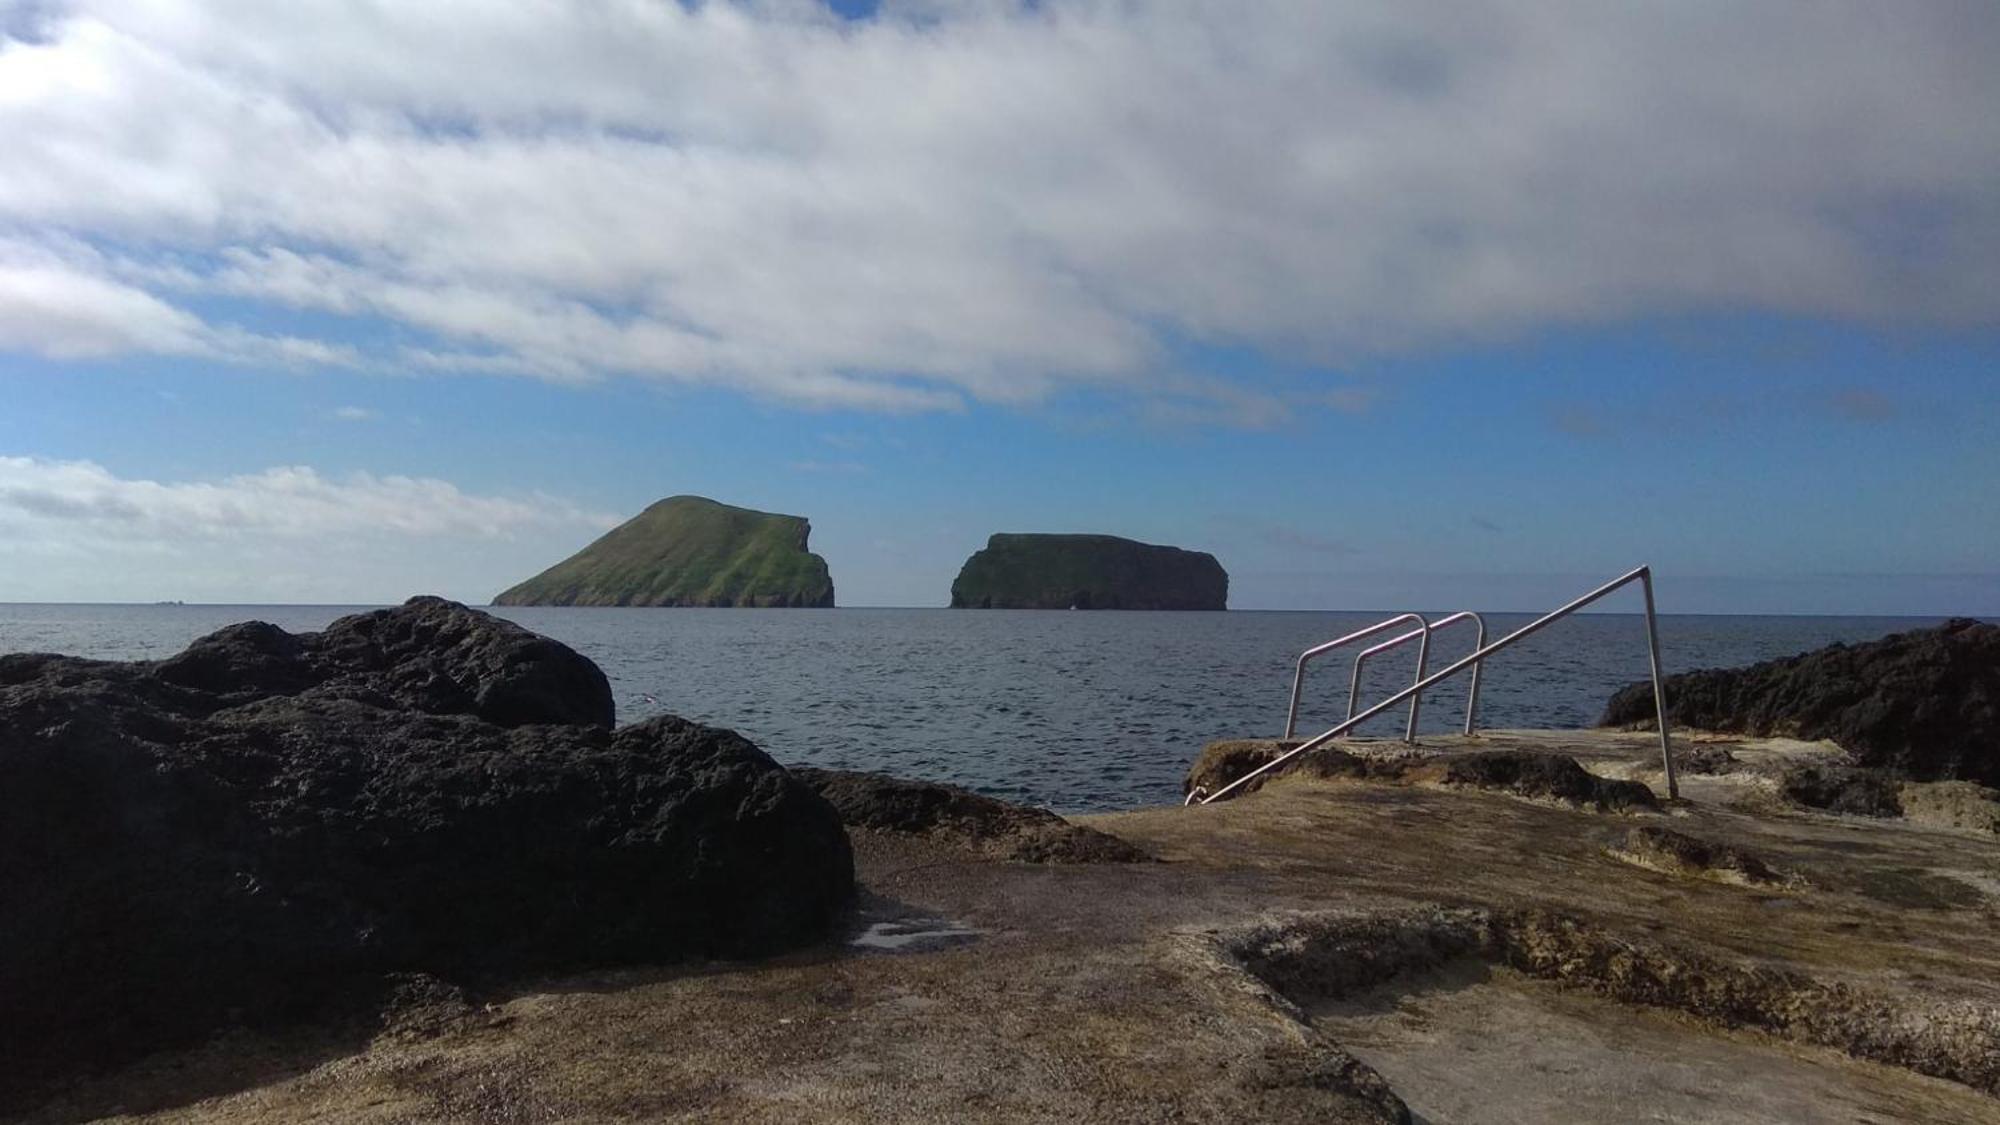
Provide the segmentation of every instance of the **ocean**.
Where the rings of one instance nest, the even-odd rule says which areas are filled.
[[[1077,813],[1176,802],[1185,769],[1206,742],[1221,737],[1277,736],[1283,729],[1295,658],[1302,649],[1382,619],[1381,612],[1279,612],[1157,613],[844,608],[827,610],[503,608],[491,611],[572,646],[603,667],[617,697],[620,723],[668,712],[740,731],[781,762],[867,770],[953,783],[1001,798]],[[1590,725],[1613,690],[1648,674],[1643,618],[1634,615],[1580,614],[1488,660],[1479,700],[1481,726],[1565,728]],[[368,607],[0,604],[0,652],[47,651],[118,660],[160,658],[225,624],[257,618],[299,632]],[[1745,663],[1938,623],[1934,618],[1754,616],[1663,616],[1662,657],[1667,673]],[[1352,649],[1311,665],[1298,729],[1314,734],[1344,718]],[[1362,706],[1409,684],[1417,655],[1413,644],[1369,663]],[[1445,733],[1462,723],[1465,689],[1462,677],[1424,696],[1420,730]],[[1471,649],[1472,629],[1453,626],[1433,641],[1432,672]],[[1400,707],[1369,723],[1362,734],[1396,735],[1405,719]],[[1529,613],[1487,616],[1493,640],[1534,618]]]

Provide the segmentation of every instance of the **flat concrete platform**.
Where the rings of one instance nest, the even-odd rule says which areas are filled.
[[[171,1121],[1350,1121],[1530,1119],[1554,1104],[1568,1120],[1756,1121],[1803,1088],[1852,1120],[2000,1121],[2000,840],[1990,834],[1785,811],[1758,802],[1756,775],[1684,778],[1684,801],[1658,814],[1608,814],[1486,791],[1356,780],[1284,778],[1236,801],[1077,818],[1154,853],[1156,863],[1052,866],[999,862],[929,838],[856,833],[862,899],[838,941],[769,963],[658,967],[534,981],[365,1027],[232,1035],[73,1085],[33,1118]],[[1628,832],[1651,825],[1754,852],[1786,878],[1759,887],[1634,864],[1624,850]],[[1426,749],[1525,748],[1568,752],[1597,773],[1658,783],[1654,735],[1599,732],[1495,732]],[[1825,753],[1824,746],[1725,742],[1739,758]],[[1550,1075],[1567,1065],[1566,1095],[1549,1102]],[[1367,753],[1402,754],[1396,745],[1358,744]]]

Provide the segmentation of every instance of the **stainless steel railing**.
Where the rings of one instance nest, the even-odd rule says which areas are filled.
[[[1642,566],[1607,583],[1492,643],[1478,649],[1434,674],[1419,678],[1415,683],[1307,741],[1212,793],[1191,794],[1187,803],[1209,804],[1294,758],[1319,747],[1399,703],[1420,696],[1422,692],[1468,668],[1478,668],[1484,660],[1635,581],[1642,585],[1652,684],[1654,691],[1662,762],[1670,799],[1678,799],[1678,782],[1672,755],[1661,673],[1656,611],[1650,566]],[[1301,656],[1293,694],[1291,727],[1296,715],[1299,685],[1307,655],[1314,655],[1412,618],[1422,623],[1425,650],[1431,625],[1410,613],[1309,651]]]
[[[1482,616],[1474,611],[1459,611],[1429,624],[1429,632],[1414,630],[1362,651],[1356,658],[1351,677],[1347,711],[1347,718],[1352,718],[1358,705],[1362,672],[1367,661],[1372,657],[1465,620],[1473,621],[1477,627],[1474,649],[1484,648],[1488,630]],[[1476,663],[1472,671],[1463,724],[1463,734],[1474,734],[1482,668]],[[1421,681],[1426,673],[1426,646],[1420,646],[1416,678]],[[1407,741],[1414,737],[1415,713],[1421,698],[1421,692],[1411,699],[1413,716]],[[1288,729],[1286,737],[1292,736]]]
[[[1320,656],[1407,622],[1413,622],[1419,627],[1413,633],[1421,638],[1416,679],[1421,681],[1428,650],[1428,639],[1432,627],[1423,616],[1413,613],[1404,613],[1387,619],[1365,628],[1305,650],[1297,659],[1286,724],[1283,738],[1290,739],[1295,732],[1306,665]],[[1406,730],[1406,742],[1415,740],[1419,702],[1413,695]]]

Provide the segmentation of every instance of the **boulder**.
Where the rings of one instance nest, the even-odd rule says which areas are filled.
[[[1269,782],[1286,776],[1304,776],[1323,780],[1337,778],[1386,781],[1399,779],[1420,755],[1394,759],[1366,758],[1352,754],[1333,743],[1327,743],[1294,757],[1228,793],[1224,800],[1254,792]],[[1211,796],[1297,747],[1303,740],[1239,739],[1208,743],[1183,782],[1183,795]]]
[[[400,608],[342,618],[322,633],[294,635],[258,622],[223,629],[162,662],[112,663],[41,654],[0,657],[0,996],[7,998],[0,1053],[28,1077],[180,1041],[230,1020],[286,1016],[388,972],[483,976],[581,965],[763,955],[820,938],[852,892],[852,854],[834,809],[741,736],[667,715],[613,731],[611,696],[601,671],[566,647],[455,603],[421,597]]]
[[[1587,771],[1569,755],[1524,751],[1481,751],[1444,758],[1442,780],[1445,785],[1505,791],[1518,796],[1556,800],[1577,806],[1590,805],[1599,811],[1658,810],[1659,802],[1648,786],[1636,781],[1601,778]]]
[[[2000,787],[2000,627],[1957,618],[1937,628],[1910,631],[1863,644],[1837,644],[1816,651],[1736,669],[1710,669],[1668,677],[1665,682],[1669,721],[1677,726],[1752,735],[1832,740],[1850,754],[1854,764],[1921,781],[1964,780]],[[1599,725],[1644,728],[1655,721],[1650,683],[1637,683],[1620,690],[1610,701]]]
[[[1879,817],[1902,816],[1901,783],[1881,771],[1814,762],[1788,764],[1776,779],[1777,792],[1783,799],[1798,806],[1842,814]]]
[[[1184,779],[1182,789],[1184,796],[1200,792],[1204,795],[1216,793],[1246,775],[1262,767],[1300,744],[1299,740],[1229,739],[1212,742],[1206,745]],[[1246,786],[1245,790],[1260,786],[1264,777]],[[1276,774],[1289,771],[1288,766],[1270,772]]]

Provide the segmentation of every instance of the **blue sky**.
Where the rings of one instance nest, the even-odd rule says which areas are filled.
[[[845,604],[936,605],[964,557],[996,530],[1104,531],[1214,551],[1233,575],[1236,608],[1377,608],[1408,603],[1530,609],[1643,561],[1658,567],[1666,606],[1684,612],[1993,613],[2000,605],[1995,497],[2000,495],[2000,402],[1993,339],[1895,339],[1832,325],[1631,326],[1400,362],[1337,377],[1366,395],[1352,408],[1304,410],[1255,428],[1149,416],[1142,405],[1073,400],[912,416],[785,408],[726,393],[615,384],[581,390],[519,379],[430,380],[344,373],[278,374],[142,361],[87,366],[8,359],[13,408],[0,421],[0,446],[58,460],[93,460],[120,478],[203,482],[275,465],[449,480],[473,494],[558,494],[593,512],[623,515],[677,491],[810,516]],[[348,597],[375,601],[429,588],[477,599],[595,534],[588,526],[424,560],[406,590],[356,588]],[[173,576],[142,592],[174,596]]]
[[[1916,5],[1889,33],[1865,9],[1748,5],[1716,48],[1714,16],[1658,13],[1652,21],[1496,4],[1461,22],[1364,4],[1336,17],[1311,4],[1227,21],[1188,4],[892,5],[856,22],[808,3],[670,8],[613,28],[577,9],[506,20],[416,78],[396,64],[442,31],[307,5],[295,25],[224,4],[189,4],[176,21],[116,2],[21,9],[0,26],[0,129],[36,140],[0,164],[0,600],[390,601],[423,591],[482,601],[661,496],[683,492],[810,517],[844,605],[942,605],[956,567],[994,531],[1098,531],[1213,551],[1231,572],[1234,608],[1541,608],[1642,561],[1656,566],[1664,609],[1681,612],[2000,613],[2000,142],[1984,111],[2000,19],[1955,5]],[[536,67],[526,88],[484,76]]]

